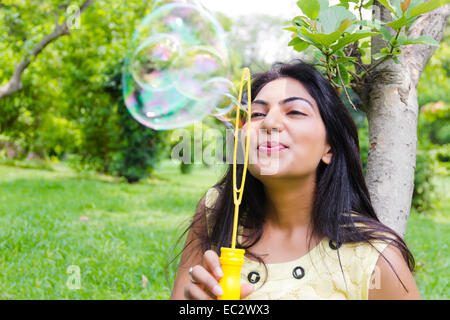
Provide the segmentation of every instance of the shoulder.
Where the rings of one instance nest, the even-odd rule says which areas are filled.
[[[206,192],[205,199],[205,205],[208,209],[212,209],[219,195],[219,192],[217,188],[213,187]]]
[[[371,276],[371,282],[375,283],[376,285],[370,288],[369,295],[369,299],[420,299],[420,295],[416,286],[413,275],[408,266],[408,265],[399,248],[390,243],[382,252],[382,253],[377,260],[376,265]]]
[[[349,299],[366,300],[369,298],[369,290],[373,285],[371,282],[371,276],[381,253],[388,245],[387,241],[366,241],[348,242],[341,244],[329,241],[324,252],[329,252],[325,256],[321,254],[325,259],[321,260],[326,263],[326,268],[330,270],[334,287],[339,291],[346,292]]]
[[[337,245],[339,250],[334,249],[335,247],[330,244],[330,248],[336,251],[336,255],[340,254],[338,258],[342,264],[344,268],[348,270],[351,276],[358,274],[368,281],[375,267],[380,255],[390,243],[384,241],[380,241],[364,241],[345,243],[341,246]],[[360,279],[355,282],[363,281]],[[359,273],[355,271],[359,269]]]

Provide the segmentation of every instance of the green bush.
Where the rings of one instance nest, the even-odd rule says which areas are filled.
[[[40,145],[43,150],[47,150],[48,154],[60,158],[66,153],[73,153],[78,151],[81,141],[81,131],[74,122],[62,117],[46,114],[38,131]]]
[[[167,150],[166,146],[167,133],[148,128],[137,122],[129,113],[124,103],[122,95],[121,74],[121,65],[113,69],[112,74],[104,88],[111,96],[116,105],[116,117],[114,117],[117,140],[117,145],[111,155],[111,169],[112,173],[125,177],[130,184],[148,176],[163,157]]]
[[[445,128],[447,122],[450,118],[450,112],[449,105],[441,101],[434,103],[429,103],[421,107],[418,122],[418,140],[416,162],[413,198],[412,205],[418,212],[427,211],[436,207],[437,203],[433,203],[433,199],[435,198],[436,188],[433,181],[433,177],[437,175],[448,176],[448,172],[450,156],[450,145],[447,140],[436,139],[436,134],[441,128]]]
[[[152,172],[156,164],[161,158],[164,150],[163,139],[164,133],[153,130],[145,127],[132,118],[124,105],[118,109],[119,118],[119,122],[121,126],[120,139],[120,147],[115,155],[114,164],[117,169],[119,175],[125,177],[129,183],[134,183],[147,176]]]
[[[450,170],[450,143],[446,144],[441,146],[437,151],[437,158],[441,165],[440,167],[442,170],[442,172],[438,172],[443,175],[448,175],[448,171]]]
[[[79,152],[81,162],[79,167],[104,173],[113,174],[115,170],[113,162],[114,162],[115,154],[119,149],[120,140],[119,135],[120,129],[119,125],[117,100],[115,101],[105,89],[97,89],[95,95],[95,102],[86,104],[86,111],[79,119],[81,130],[81,144]]]
[[[415,174],[414,179],[414,187],[412,205],[419,213],[436,207],[433,201],[435,194],[435,186],[432,179],[435,174],[434,167],[435,169],[435,162],[437,161],[436,152],[432,151],[429,147],[426,148],[417,149]]]

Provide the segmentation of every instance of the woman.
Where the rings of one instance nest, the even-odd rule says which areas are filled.
[[[309,64],[301,62],[292,64],[276,64],[270,71],[257,75],[252,83],[252,115],[249,164],[242,203],[240,207],[238,247],[247,249],[241,277],[241,298],[254,299],[421,299],[413,277],[414,259],[403,240],[392,230],[379,221],[371,204],[360,162],[357,129],[348,111],[328,81]],[[224,176],[199,202],[194,220],[190,227],[172,294],[171,299],[214,299],[223,293],[218,281],[222,275],[218,255],[221,246],[230,248],[234,210],[232,164]],[[241,177],[244,165],[239,165],[237,177]],[[248,132],[246,123],[241,133]]]

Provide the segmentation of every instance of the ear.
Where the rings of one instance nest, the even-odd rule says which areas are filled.
[[[327,144],[325,148],[325,151],[321,159],[324,163],[328,165],[331,161],[332,157],[333,153],[332,155],[331,147]]]

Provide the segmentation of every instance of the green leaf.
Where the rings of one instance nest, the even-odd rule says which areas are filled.
[[[397,39],[397,46],[401,46],[405,44],[404,43],[407,39],[407,37],[403,35],[399,35]]]
[[[383,37],[383,38],[389,42],[393,37],[389,31],[386,27],[381,27],[380,30]]]
[[[377,59],[385,57],[389,55],[389,53],[381,52],[374,54],[372,56],[373,59]]]
[[[397,64],[402,64],[398,58],[397,56],[392,56],[393,61]]]
[[[341,76],[342,80],[342,81],[344,84],[344,85],[349,83],[349,75],[344,65],[342,64],[338,64],[339,72]]]
[[[358,4],[360,0],[339,0],[339,3],[336,5],[342,6],[348,9],[349,7],[349,2],[351,2],[357,4]],[[373,1],[371,0],[368,2]]]
[[[369,9],[373,4],[373,0],[369,0],[369,1],[361,6],[365,9]]]
[[[316,19],[318,17],[320,9],[320,4],[318,0],[299,0],[298,2],[297,0],[297,5],[302,11],[306,16],[312,20]]]
[[[318,0],[320,4],[320,10],[325,10],[329,8],[329,0]]]
[[[369,51],[367,50],[363,50],[365,49],[361,47],[359,48],[358,49],[361,54],[361,58],[362,57],[366,56],[366,51]]]
[[[345,57],[345,53],[342,51],[336,51],[335,54],[337,57]],[[338,61],[340,58],[337,60]]]
[[[390,4],[388,0],[378,0],[379,4],[380,3],[389,10],[396,15],[397,15],[395,10]]]
[[[355,22],[349,19],[345,19],[341,24],[338,29],[337,31],[341,32],[342,33],[351,25]]]
[[[379,34],[379,32],[358,31],[355,31],[357,32],[345,36],[345,37],[340,38],[336,45],[331,46],[331,49],[334,51],[338,50],[344,47],[348,44],[361,39],[375,35]]]
[[[445,5],[446,0],[431,0],[427,2],[424,2],[414,7],[410,10],[410,17],[414,17],[430,11],[435,9],[441,6]]]
[[[362,48],[369,48],[370,46],[370,41],[364,41],[366,42],[362,42],[360,46]]]
[[[309,43],[306,42],[297,37],[293,39],[288,43],[288,46],[293,46],[294,50],[298,51],[299,52],[303,51],[309,47]]]
[[[298,43],[302,42],[302,40],[297,37],[293,38],[288,44],[288,46],[293,46]]]
[[[401,8],[400,1],[402,0],[393,0],[391,3],[395,11],[397,17],[399,17],[403,15],[404,14]]]
[[[349,9],[349,5],[348,2],[350,1],[346,0],[340,0],[340,3],[338,5],[345,7],[347,9]]]
[[[297,32],[297,28],[295,27],[286,27],[282,29],[285,30],[290,31],[296,33]]]
[[[315,60],[319,61],[323,61],[325,60],[325,56],[322,52],[318,50],[314,50],[313,52],[313,56]]]
[[[386,24],[395,30],[397,31],[404,27],[404,26],[408,25],[408,21],[405,15],[403,15],[398,19],[393,21]]]
[[[306,17],[302,16],[295,16],[292,21],[295,26],[299,26],[302,27],[302,26],[307,28],[311,28],[310,20]]]
[[[309,47],[309,43],[305,42],[306,41],[302,41],[298,43],[297,43],[293,46],[294,50],[298,51],[296,52],[301,52],[305,50]]]
[[[417,38],[411,38],[405,39],[407,40],[403,42],[403,45],[414,44],[420,43],[435,46],[439,46],[439,44],[435,39],[430,36],[426,35],[423,35]]]
[[[342,22],[346,20],[355,21],[356,17],[348,10],[341,6],[335,6],[324,9],[321,8],[319,14],[318,19],[321,24],[323,28],[322,32],[328,34],[335,32],[341,26]]]
[[[321,43],[310,37],[311,32],[310,34],[305,28],[301,27],[303,28],[298,32],[297,36],[302,40],[310,44],[321,50],[323,49],[323,45]]]
[[[359,60],[355,57],[351,57],[341,56],[336,60],[336,63],[339,63],[345,65],[349,64],[350,59],[351,61],[355,61]],[[345,54],[341,51],[339,51],[335,54],[338,55],[340,54],[343,55]]]
[[[411,26],[418,17],[417,15],[416,17],[410,18],[408,18],[408,27]]]
[[[315,42],[320,44],[326,47],[328,47],[335,42],[340,37],[341,33],[342,32],[336,31],[330,34],[316,33],[312,33],[307,30],[303,27],[300,31],[300,33],[306,36],[307,36]]]

